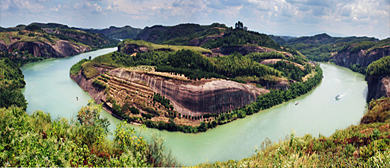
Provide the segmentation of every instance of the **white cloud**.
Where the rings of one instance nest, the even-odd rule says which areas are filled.
[[[58,12],[61,7],[61,4],[57,5],[59,6],[53,6],[51,9],[50,7],[50,11]]]

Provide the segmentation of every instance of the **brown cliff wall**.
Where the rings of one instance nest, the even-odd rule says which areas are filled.
[[[368,87],[367,102],[369,102],[373,99],[377,99],[384,96],[385,97],[390,97],[390,74],[386,74],[388,75],[376,76],[368,76],[367,75],[366,80],[368,84]]]
[[[29,42],[19,41],[9,44],[8,46],[4,44],[0,44],[0,51],[6,51],[11,52],[16,49],[18,49],[21,51],[27,51],[37,57],[44,57],[53,58],[64,57],[74,55],[92,50],[88,47],[82,46],[77,46],[73,44],[63,40],[59,40],[54,44],[50,44],[43,42]]]
[[[390,55],[390,47],[386,46],[381,48],[377,48],[367,52],[367,50],[361,50],[357,52],[351,52],[351,50],[354,46],[351,46],[346,50],[341,51],[335,55],[333,59],[337,65],[346,67],[351,68],[349,67],[353,64],[358,64],[361,66],[366,67],[374,61],[375,61],[385,56],[386,56]]]
[[[93,79],[88,79],[84,76],[82,72],[80,71],[78,75],[74,76],[72,75],[70,76],[72,80],[76,82],[84,91],[88,92],[89,95],[99,104],[106,100],[106,96],[104,92],[104,89],[93,85]],[[98,69],[101,75],[103,73],[107,70],[101,68]]]
[[[198,115],[206,113],[216,113],[235,109],[254,102],[259,94],[269,92],[268,90],[257,88],[251,85],[246,85],[231,81],[219,80],[208,82],[199,86],[187,84],[175,84],[172,80],[168,80],[165,78],[147,74],[126,71],[122,69],[116,69],[109,71],[112,75],[132,81],[143,81],[154,91],[171,100],[171,104],[173,105],[175,110],[183,114]]]

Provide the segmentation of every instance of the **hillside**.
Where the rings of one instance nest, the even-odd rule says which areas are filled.
[[[109,28],[103,29],[84,29],[84,31],[92,33],[97,33],[102,34],[109,38],[118,39],[136,39],[137,35],[142,31],[142,29],[136,28],[129,26],[120,27],[110,26]]]
[[[164,150],[164,144],[161,137],[153,136],[149,142],[139,135],[139,133],[132,128],[125,122],[119,123],[114,135],[110,134],[108,128],[110,124],[107,118],[102,118],[100,115],[101,107],[90,101],[87,106],[81,108],[75,117],[77,119],[57,118],[52,118],[50,114],[40,111],[36,111],[31,114],[26,113],[27,104],[24,96],[21,91],[25,84],[24,77],[20,68],[15,64],[3,55],[0,55],[0,137],[0,166],[5,167],[82,167],[100,166],[103,167],[151,167],[164,166],[168,167],[179,166],[171,155]],[[112,139],[107,137],[112,135]]]
[[[382,40],[375,42],[369,41],[365,41],[357,43],[353,43],[345,45],[344,47],[333,56],[333,60],[337,65],[347,67],[355,71],[365,74],[366,68],[373,62],[377,60],[386,56],[390,55],[390,38]]]
[[[270,36],[273,40],[278,42],[281,45],[287,45],[292,47],[296,49],[306,56],[308,59],[316,61],[325,61],[323,62],[331,61],[333,56],[338,52],[343,49],[345,45],[348,45],[352,43],[356,43],[366,41],[372,41],[374,42],[379,40],[372,37],[332,37],[324,32],[323,34],[319,34],[314,36],[306,36],[297,38],[293,38],[285,40],[280,36]]]
[[[256,148],[254,156],[237,161],[231,160],[224,162],[220,162],[201,164],[194,167],[390,167],[390,127],[388,111],[390,107],[390,98],[383,99],[375,100],[370,103],[368,112],[362,119],[362,124],[341,130],[337,130],[334,134],[329,137],[320,136],[317,138],[308,133],[303,137],[297,137],[293,131],[285,140],[279,142],[273,143],[268,139],[264,140],[261,144],[260,148]]]
[[[20,25],[15,28],[10,28],[0,33],[0,51],[7,55],[11,60],[20,64],[33,61],[41,60],[47,58],[65,57],[67,56],[74,55],[88,51],[94,50],[99,48],[116,46],[115,45],[120,41],[109,39],[103,35],[95,33],[96,34],[91,34],[84,31],[72,28],[68,28],[68,26],[54,23],[42,24],[35,23],[27,26]],[[43,29],[39,26],[45,27]]]
[[[273,106],[296,97],[309,91],[321,81],[322,73],[319,67],[309,63],[301,56],[284,52],[271,50],[270,52],[252,53],[244,56],[237,52],[223,57],[208,57],[210,50],[199,47],[155,44],[141,40],[132,40],[128,39],[121,42],[118,46],[118,51],[95,58],[91,61],[83,60],[73,66],[70,71],[71,77],[77,83],[94,98],[96,102],[100,103],[116,117],[135,123],[143,123],[149,127],[189,133],[202,132],[220,125]],[[263,63],[270,59],[279,59],[279,61]],[[281,90],[275,92],[268,89],[276,89]],[[269,99],[278,99],[270,103]]]
[[[236,51],[244,55],[245,55],[251,52],[263,52],[267,50],[281,50],[278,44],[276,43],[266,35],[256,32],[246,30],[242,28],[230,28],[223,24],[213,23],[214,24],[202,26],[197,24],[182,24],[170,27],[157,25],[152,27],[147,27],[138,34],[137,39],[159,44],[194,46],[198,46],[209,49],[213,51],[213,56],[217,56],[230,55]]]

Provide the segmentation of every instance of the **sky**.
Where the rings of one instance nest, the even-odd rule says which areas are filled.
[[[245,0],[241,1],[235,0],[0,0],[0,27],[12,27],[21,24],[27,25],[33,22],[40,22],[45,23],[52,22],[65,24],[71,27],[92,28],[107,28],[111,26],[121,27],[127,25],[137,28],[143,28],[147,26],[160,25],[170,26],[182,23],[194,23],[204,25],[209,25],[216,22],[231,26],[240,21],[251,30],[267,34],[295,36],[308,36],[326,32],[332,36],[365,36],[383,39],[390,37],[390,0]]]

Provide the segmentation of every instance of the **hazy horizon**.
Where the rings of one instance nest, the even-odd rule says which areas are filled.
[[[153,0],[128,0],[72,0],[59,2],[50,0],[1,0],[0,27],[12,27],[22,24],[28,25],[33,22],[48,23],[58,23],[67,25],[71,27],[104,29],[111,26],[122,27],[128,25],[135,28],[142,28],[157,25],[171,26],[183,23],[192,23],[204,25],[209,25],[216,22],[232,26],[239,20],[251,30],[267,34],[298,37],[326,33],[334,37],[357,36],[364,36],[382,39],[390,37],[390,1],[386,0],[371,1],[363,0],[350,0],[346,1],[336,0],[329,1],[321,0],[281,0],[271,1],[249,0],[242,1],[220,0],[202,0],[198,1],[186,0],[167,0],[163,1]]]

